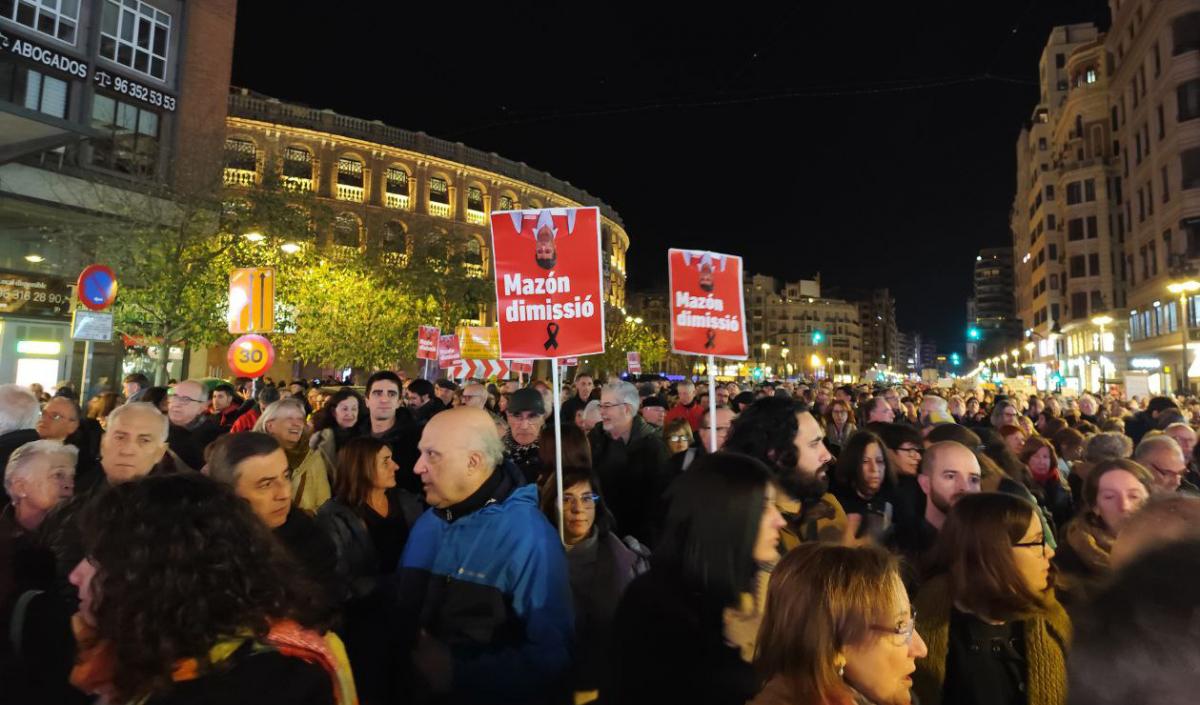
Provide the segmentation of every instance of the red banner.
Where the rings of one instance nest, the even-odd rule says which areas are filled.
[[[742,359],[748,356],[742,281],[742,261],[740,257],[702,251],[670,249],[668,253],[671,303],[672,352]]]
[[[492,246],[494,255],[498,324],[502,359],[563,357],[596,354],[604,352],[604,306],[602,284],[599,208],[589,207],[496,212],[491,215]]]
[[[429,326],[420,326],[418,336],[417,359],[423,359],[432,360],[437,359],[437,350],[440,331],[439,327]]]
[[[441,369],[449,368],[454,362],[462,357],[460,350],[459,339],[457,334],[449,334],[439,336],[437,351],[437,358]]]

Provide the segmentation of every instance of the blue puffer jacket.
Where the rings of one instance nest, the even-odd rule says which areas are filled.
[[[399,570],[401,610],[409,612],[416,624],[450,647],[453,658],[453,699],[469,702],[536,702],[546,698],[563,683],[569,664],[573,625],[572,604],[565,553],[557,534],[539,510],[536,486],[523,484],[519,471],[507,462],[495,471],[502,476],[481,508],[452,520],[446,510],[429,509],[417,520],[408,539]]]

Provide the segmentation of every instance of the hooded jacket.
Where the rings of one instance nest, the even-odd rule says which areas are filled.
[[[402,628],[414,635],[418,626],[449,647],[453,662],[452,700],[477,703],[505,702],[526,703],[550,700],[569,668],[573,619],[566,558],[558,536],[539,509],[536,486],[524,485],[519,469],[505,461],[473,496],[452,508],[427,510],[414,524],[398,569]]]

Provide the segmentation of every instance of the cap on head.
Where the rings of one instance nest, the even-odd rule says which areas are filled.
[[[544,416],[546,412],[544,400],[542,395],[538,390],[526,387],[518,390],[509,397],[507,408],[507,412],[514,414],[528,412],[532,412]]]

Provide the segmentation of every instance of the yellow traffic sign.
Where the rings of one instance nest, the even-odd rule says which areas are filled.
[[[235,334],[272,332],[274,327],[274,270],[270,268],[239,268],[231,271],[229,282],[229,301],[228,316],[229,332]]]

